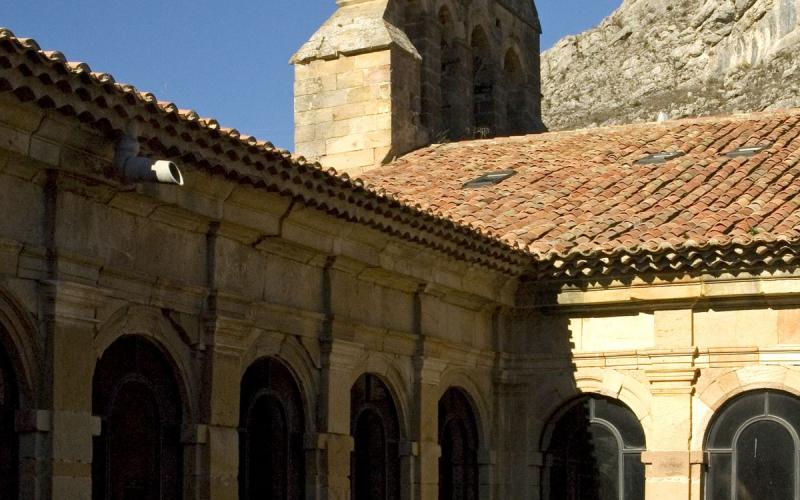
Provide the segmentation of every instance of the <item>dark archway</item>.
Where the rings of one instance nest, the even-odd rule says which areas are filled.
[[[705,498],[716,500],[800,500],[800,398],[784,392],[771,390],[760,390],[745,393],[726,403],[716,414],[709,428],[705,445],[708,456],[708,465],[705,481]]]
[[[552,417],[544,435],[545,465],[542,498],[554,500],[644,500],[644,466],[641,461],[641,455],[645,448],[645,437],[641,424],[633,412],[619,401],[598,396],[582,397],[567,405]]]
[[[19,390],[10,356],[0,341],[0,498],[17,498],[18,493],[19,463],[19,455],[18,436],[15,429],[15,415],[19,405]]]
[[[526,116],[527,110],[524,81],[524,72],[519,57],[513,49],[509,49],[504,57],[503,80],[506,90],[506,131],[508,135],[516,135],[523,134],[528,132],[530,119]]]
[[[471,37],[473,89],[473,124],[476,138],[489,137],[496,135],[495,110],[495,70],[492,60],[490,43],[484,30],[479,26],[473,30]]]
[[[168,498],[182,498],[182,450],[180,439],[182,416],[181,395],[172,365],[165,356],[154,344],[139,336],[124,336],[112,344],[105,352],[96,367],[93,379],[93,412],[102,419],[102,434],[95,438],[92,468],[93,500],[158,500]]]
[[[477,457],[479,446],[479,438],[477,422],[472,406],[462,390],[455,388],[449,388],[438,403],[438,427],[441,456],[439,462],[439,500],[475,500],[479,498],[479,473]]]
[[[248,368],[241,382],[239,446],[240,451],[239,476],[240,498],[250,500],[299,500],[305,497],[304,413],[301,392],[293,376],[286,366],[274,359],[265,358],[257,361]]]
[[[400,459],[399,455],[400,425],[396,406],[388,387],[377,377],[371,374],[363,374],[351,388],[351,434],[354,439],[354,450],[351,456],[351,498],[355,500],[396,500],[400,498]]]
[[[442,6],[437,15],[439,23],[438,27],[440,62],[440,106],[439,113],[441,117],[442,127],[439,136],[434,139],[438,142],[443,142],[447,140],[453,140],[463,137],[464,132],[459,115],[458,102],[459,98],[463,99],[463,95],[458,94],[459,80],[464,78],[464,65],[459,57],[457,43],[454,34],[456,28],[452,14],[447,6]]]

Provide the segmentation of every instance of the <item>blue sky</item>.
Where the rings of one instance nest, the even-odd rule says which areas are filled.
[[[10,28],[17,36],[35,38],[44,49],[64,52],[68,59],[86,62],[95,70],[113,74],[117,80],[156,94],[162,100],[174,101],[179,107],[194,109],[202,115],[216,118],[224,124],[292,150],[292,68],[287,64],[291,55],[336,8],[333,0],[115,0],[26,0],[5,2],[0,13],[0,26]],[[580,32],[593,26],[619,6],[622,0],[536,0],[543,26],[542,48],[546,48],[565,35]]]

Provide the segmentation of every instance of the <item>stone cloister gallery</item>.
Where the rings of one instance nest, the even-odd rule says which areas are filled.
[[[297,156],[139,90],[0,28],[0,332],[0,498],[5,499],[568,499],[800,499],[800,112],[793,110],[678,120],[565,132],[544,132],[539,109],[539,19],[531,0],[338,0],[338,11],[294,56]]]

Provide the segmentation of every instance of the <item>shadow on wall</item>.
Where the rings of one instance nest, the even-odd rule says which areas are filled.
[[[570,319],[554,311],[559,291],[543,289],[533,280],[520,285],[517,303],[519,307],[508,351],[518,353],[524,366],[522,385],[527,389],[520,395],[527,410],[527,420],[509,435],[528,435],[527,443],[509,443],[510,448],[528,446],[515,452],[534,457],[523,472],[532,478],[529,495],[540,499],[576,500],[614,498],[643,499],[645,478],[641,455],[646,448],[644,428],[635,412],[618,398],[619,394],[610,392],[603,387],[603,380],[578,380],[578,371],[573,354],[575,347]]]

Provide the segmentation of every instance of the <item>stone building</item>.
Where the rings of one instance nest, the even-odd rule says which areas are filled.
[[[343,172],[357,174],[425,145],[469,138],[516,135],[542,131],[539,44],[541,29],[534,2],[521,0],[434,1],[430,0],[337,0],[338,10],[291,59],[296,71],[295,95],[296,153]]]
[[[387,83],[390,122],[421,136],[397,150],[416,149],[382,166],[352,161],[361,178],[340,175],[99,73],[0,29],[0,308],[0,495],[4,499],[284,499],[731,499],[800,497],[800,272],[797,267],[800,248],[800,112],[794,110],[425,145],[424,136],[444,120],[438,87],[419,92],[419,126],[413,128],[392,94],[410,88]],[[338,72],[349,65],[372,75],[372,65],[425,70],[425,35],[431,24],[399,31],[397,5],[343,1],[337,17],[363,12],[363,32],[375,29],[392,38],[381,50],[335,50],[323,60],[297,58],[300,89],[304,71],[321,70],[319,84],[351,77]],[[529,4],[496,1],[493,27],[535,34],[535,12]],[[448,12],[475,33],[477,18],[458,17],[466,4],[454,1]],[[484,28],[491,54],[503,54],[506,49]],[[536,129],[536,105],[524,117]],[[499,97],[492,106],[500,124]]]

